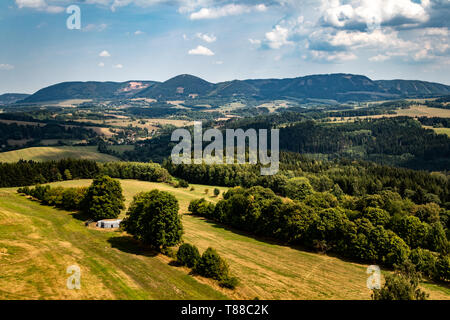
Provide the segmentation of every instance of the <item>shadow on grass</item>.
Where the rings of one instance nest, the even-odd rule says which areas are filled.
[[[153,257],[158,256],[159,252],[152,248],[141,244],[130,236],[119,236],[117,237],[113,237],[107,240],[111,245],[112,247],[124,252],[149,257]]]
[[[85,222],[86,221],[90,220],[90,219],[89,215],[83,212],[79,211],[80,212],[75,212],[71,213],[71,215],[74,219]]]

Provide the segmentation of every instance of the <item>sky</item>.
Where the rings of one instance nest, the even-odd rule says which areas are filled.
[[[163,81],[180,74],[191,74],[212,82],[240,79],[271,78],[290,78],[313,74],[336,73],[363,74],[374,80],[383,79],[411,79],[438,82],[450,85],[450,0],[174,0],[1,0],[0,8],[0,94],[8,92],[32,93],[41,88],[64,81],[111,81],[150,80]],[[73,11],[66,12],[71,4],[80,8],[80,28],[68,28],[67,21],[74,23]]]

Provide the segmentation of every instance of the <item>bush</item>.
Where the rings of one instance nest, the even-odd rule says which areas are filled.
[[[190,212],[194,215],[200,216],[208,218],[212,217],[214,215],[215,205],[211,203],[203,198],[191,201],[188,208],[189,212]]]
[[[195,268],[195,272],[205,277],[210,278],[221,281],[226,280],[229,276],[229,269],[227,264],[213,248],[208,248],[203,254],[201,258],[197,264]]]
[[[238,284],[239,284],[239,280],[235,277],[229,277],[225,279],[221,281],[220,281],[219,285],[222,287],[230,289],[235,289]]]
[[[196,246],[191,245],[187,243],[181,245],[176,255],[177,261],[180,265],[189,267],[190,268],[194,268],[198,262],[201,258],[199,251]]]
[[[177,258],[177,254],[173,248],[168,247],[164,247],[161,249],[161,253],[173,259],[175,259]]]
[[[373,300],[426,300],[428,296],[425,292],[418,288],[420,280],[420,274],[416,272],[413,264],[409,261],[405,261],[402,265],[396,267],[394,274],[387,275],[384,286],[380,289],[373,290],[372,297]]]
[[[431,279],[436,276],[436,267],[437,257],[431,251],[421,248],[417,248],[412,250],[409,256],[410,261],[416,266],[417,271],[421,272],[425,276]]]
[[[220,194],[220,190],[217,188],[215,188],[214,191],[214,196],[218,197]]]
[[[447,256],[441,255],[443,256],[440,256],[436,263],[436,267],[437,273],[436,277],[438,280],[445,281],[450,281],[450,255],[445,255]]]
[[[176,245],[180,243],[183,231],[180,216],[178,215],[179,207],[178,200],[171,194],[167,192],[157,190],[153,190],[149,192],[142,192],[135,196],[128,210],[127,215],[122,224],[125,230],[139,240],[158,249]]]
[[[178,182],[178,186],[182,188],[187,188],[189,187],[189,183],[185,180],[181,179]]]
[[[87,188],[68,188],[63,190],[62,195],[62,207],[66,210],[80,210]]]

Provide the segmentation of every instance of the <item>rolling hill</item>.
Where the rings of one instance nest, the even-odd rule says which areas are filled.
[[[179,200],[183,223],[185,241],[195,245],[203,252],[209,246],[214,247],[227,261],[233,274],[240,278],[240,284],[235,291],[220,288],[215,281],[196,276],[190,276],[188,268],[172,267],[170,259],[139,247],[128,235],[119,231],[111,232],[85,227],[79,214],[45,206],[19,195],[14,188],[0,188],[0,253],[4,254],[0,262],[2,273],[0,280],[0,299],[227,299],[332,299],[370,299],[370,291],[366,286],[366,265],[349,262],[331,256],[304,251],[262,239],[258,239],[243,233],[186,213],[191,200],[207,197],[210,202],[217,202],[220,198],[205,195],[203,191],[212,186],[194,185],[194,190],[176,188],[165,184],[131,180],[120,180],[128,206],[136,193],[156,189],[171,192]],[[78,264],[82,271],[82,290],[67,290],[65,286],[67,265]],[[450,299],[450,290],[446,287],[424,281],[421,286],[429,293],[431,299]],[[91,180],[70,180],[50,184],[53,186],[74,187],[89,186]]]
[[[134,95],[138,92],[155,84],[153,81],[130,81],[121,83],[113,82],[66,82],[53,85],[42,89],[21,101],[19,102],[30,103],[52,101],[74,99],[106,99],[121,98]]]
[[[1,95],[0,96],[0,105],[5,104],[11,104],[24,99],[31,95],[27,94],[13,93],[6,93]]]
[[[118,161],[116,157],[107,154],[99,153],[96,146],[61,146],[59,147],[33,147],[0,153],[0,162],[16,162],[20,160],[48,161],[53,160],[57,160],[69,158],[87,159],[101,162]]]
[[[161,101],[173,99],[218,98],[228,98],[232,97],[253,98],[273,100],[278,99],[324,99],[342,102],[351,101],[385,100],[389,99],[435,97],[450,94],[450,86],[442,84],[413,80],[382,80],[374,81],[363,75],[343,74],[333,74],[313,75],[289,79],[268,79],[238,80],[223,82],[215,84],[191,75],[183,74],[170,79],[164,82],[146,81],[130,81],[121,83],[113,82],[66,82],[47,87],[24,99],[23,102],[28,103],[70,99],[117,99],[135,97],[157,99]]]

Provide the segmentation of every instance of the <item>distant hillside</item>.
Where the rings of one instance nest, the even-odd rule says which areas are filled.
[[[156,83],[152,81],[130,81],[121,83],[113,82],[66,82],[53,85],[40,90],[22,101],[30,103],[59,100],[76,99],[106,99],[126,97],[135,95],[139,91],[146,89]]]
[[[374,81],[383,88],[394,94],[413,96],[439,95],[441,95],[448,93],[450,87],[442,84],[422,81],[394,80],[387,81],[387,80]]]
[[[130,81],[122,83],[110,82],[69,82],[57,84],[40,90],[23,101],[26,102],[38,102],[68,99],[111,99],[129,97],[141,97],[157,99],[161,101],[173,99],[220,98],[240,97],[245,98],[274,99],[321,99],[334,100],[340,102],[396,99],[409,97],[414,98],[432,97],[450,95],[450,86],[435,83],[413,80],[384,80],[374,81],[363,75],[343,74],[330,74],[316,75],[287,79],[270,79],[236,80],[214,84],[197,77],[185,74],[174,77],[164,82],[144,81]]]
[[[190,95],[194,95],[205,96],[209,94],[215,88],[215,84],[213,84],[195,76],[189,75],[184,74],[170,79],[162,83],[158,83],[151,87],[138,93],[137,96],[142,97],[156,98],[159,99],[169,98],[186,97]]]
[[[62,146],[60,147],[33,147],[0,153],[0,162],[16,162],[20,160],[46,161],[66,159],[69,158],[85,159],[102,162],[107,162],[118,161],[119,159],[113,156],[97,152],[97,146]]]
[[[5,105],[8,104],[14,103],[18,101],[26,98],[31,95],[28,94],[12,93],[8,93],[0,95],[0,105],[5,104]]]

